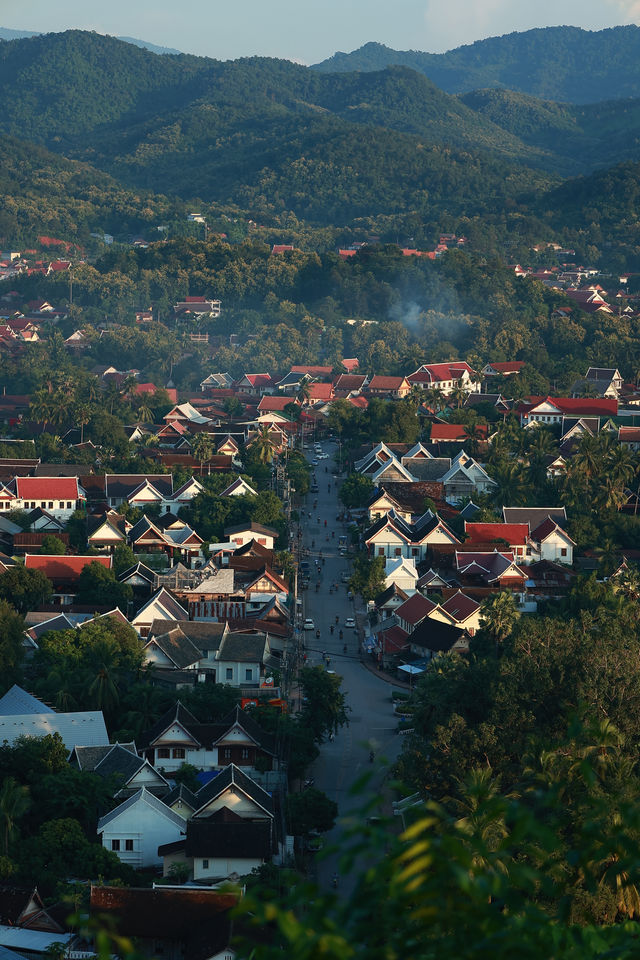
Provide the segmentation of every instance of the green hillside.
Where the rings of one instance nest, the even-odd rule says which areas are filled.
[[[440,54],[432,54],[415,51],[396,51],[377,43],[369,43],[351,53],[338,53],[313,67],[320,72],[375,71],[393,65],[402,65],[423,72],[439,87],[449,93],[461,93],[484,87],[508,88],[542,98],[574,103],[590,103],[605,100],[640,96],[640,27],[630,25],[598,31],[588,31],[568,26],[542,28],[487,39]]]
[[[46,144],[51,149],[88,162],[116,176],[123,183],[157,192],[221,203],[234,202],[262,217],[290,209],[298,216],[323,224],[340,224],[352,219],[414,210],[435,213],[445,205],[457,214],[476,215],[499,198],[511,198],[549,182],[546,177],[512,163],[535,153],[480,114],[441,91],[419,74],[402,68],[366,76],[326,77],[287,61],[255,58],[225,63],[195,57],[161,57],[108,37],[75,31],[0,44],[0,91],[8,108],[0,119],[0,131]]]
[[[116,234],[138,233],[153,225],[185,214],[183,206],[162,196],[154,196],[144,192],[128,190],[111,177],[85,164],[65,159],[39,146],[5,136],[0,139],[0,240],[33,242],[37,235],[44,234],[83,243],[88,241],[91,232],[100,230]]]

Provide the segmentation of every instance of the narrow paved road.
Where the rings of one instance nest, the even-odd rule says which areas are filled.
[[[303,592],[303,617],[311,617],[321,636],[318,641],[315,631],[305,631],[307,665],[323,665],[323,651],[330,657],[329,668],[343,678],[342,687],[350,710],[349,723],[337,733],[334,740],[324,743],[312,771],[316,786],[337,802],[340,818],[356,813],[371,796],[379,796],[389,761],[395,760],[402,746],[402,738],[397,733],[397,722],[391,699],[393,686],[368,670],[361,662],[357,631],[344,626],[345,620],[358,614],[361,622],[365,611],[362,607],[355,609],[341,576],[349,570],[348,560],[339,556],[338,539],[347,529],[336,517],[343,510],[337,496],[338,484],[333,474],[336,445],[326,441],[321,447],[331,458],[320,460],[315,468],[319,492],[307,496],[307,511],[313,514],[302,521],[303,546],[310,549],[311,579],[309,589]],[[338,871],[338,854],[317,861],[318,881],[322,887],[329,887],[333,873]],[[353,797],[349,794],[351,787],[365,773],[371,774],[371,780],[364,795]],[[340,846],[344,826],[339,822],[327,837],[327,845]],[[346,893],[354,884],[354,877],[340,877],[339,890]],[[325,561],[317,574],[315,561],[321,549]],[[374,765],[368,760],[371,748],[375,754]],[[330,585],[338,583],[338,591],[330,593]],[[318,505],[314,511],[312,504],[317,497]],[[347,655],[343,653],[343,644],[347,643]],[[341,629],[344,636],[343,641],[338,637]],[[319,579],[318,592],[314,586]],[[340,623],[335,625],[336,614]],[[334,623],[334,633],[329,632]]]

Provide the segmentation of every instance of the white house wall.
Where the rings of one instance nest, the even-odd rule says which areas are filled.
[[[102,844],[105,849],[112,851],[112,841],[118,840],[121,849],[114,851],[121,861],[137,869],[160,865],[163,861],[158,855],[158,846],[182,839],[186,831],[186,823],[182,829],[159,813],[146,803],[139,801],[106,826],[102,833]],[[127,839],[132,842],[133,850],[128,852],[125,848]]]

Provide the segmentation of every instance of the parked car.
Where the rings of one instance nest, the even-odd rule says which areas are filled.
[[[346,628],[350,628],[355,629],[356,623],[355,625],[355,620],[353,617],[349,617],[345,619],[344,626]]]
[[[306,618],[303,625],[303,629],[306,631],[311,630],[311,631],[315,629],[315,625],[313,619],[309,618]]]

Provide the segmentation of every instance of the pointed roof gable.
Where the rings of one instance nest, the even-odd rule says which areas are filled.
[[[185,828],[185,820],[174,812],[162,801],[144,787],[143,787],[109,813],[99,819],[97,829],[100,833],[110,824],[135,805],[144,804],[156,813],[159,814],[178,827]]]
[[[175,705],[168,710],[163,716],[144,733],[141,739],[141,747],[147,747],[153,745],[173,724],[177,723],[199,744],[198,738],[194,735],[193,730],[199,726],[199,722],[181,702],[177,701]]]
[[[215,741],[214,745],[224,741],[230,730],[236,727],[240,727],[252,741],[264,751],[275,756],[275,737],[264,730],[251,714],[236,705],[231,712],[220,721],[220,726],[225,729]]]
[[[241,495],[246,495],[257,496],[257,491],[246,482],[242,477],[238,477],[218,495],[221,497],[225,497]]]
[[[435,609],[437,605],[427,598],[418,593],[416,593],[395,610],[395,614],[398,619],[413,625],[417,624],[426,617]]]
[[[165,619],[188,620],[188,612],[166,587],[161,587],[140,609],[131,620],[132,625],[149,622],[159,618]]]
[[[183,632],[178,626],[165,633],[155,636],[148,640],[143,649],[146,652],[150,646],[154,645],[169,659],[176,669],[183,669],[191,667],[202,659],[202,653]]]
[[[193,816],[198,817],[210,804],[228,790],[235,788],[244,794],[270,817],[274,816],[274,809],[272,797],[259,785],[235,764],[231,763],[215,777],[199,790],[196,796],[199,805]]]
[[[391,459],[383,463],[376,469],[371,478],[373,483],[377,483],[384,478],[386,473],[398,473],[405,478],[407,482],[413,482],[416,478],[409,471],[400,460],[393,457]]]
[[[51,708],[16,684],[14,684],[0,699],[0,715],[30,714],[55,713]]]
[[[459,590],[446,601],[440,604],[439,609],[447,615],[453,622],[462,623],[475,614],[480,608],[480,604],[472,598],[466,595],[460,590]]]

